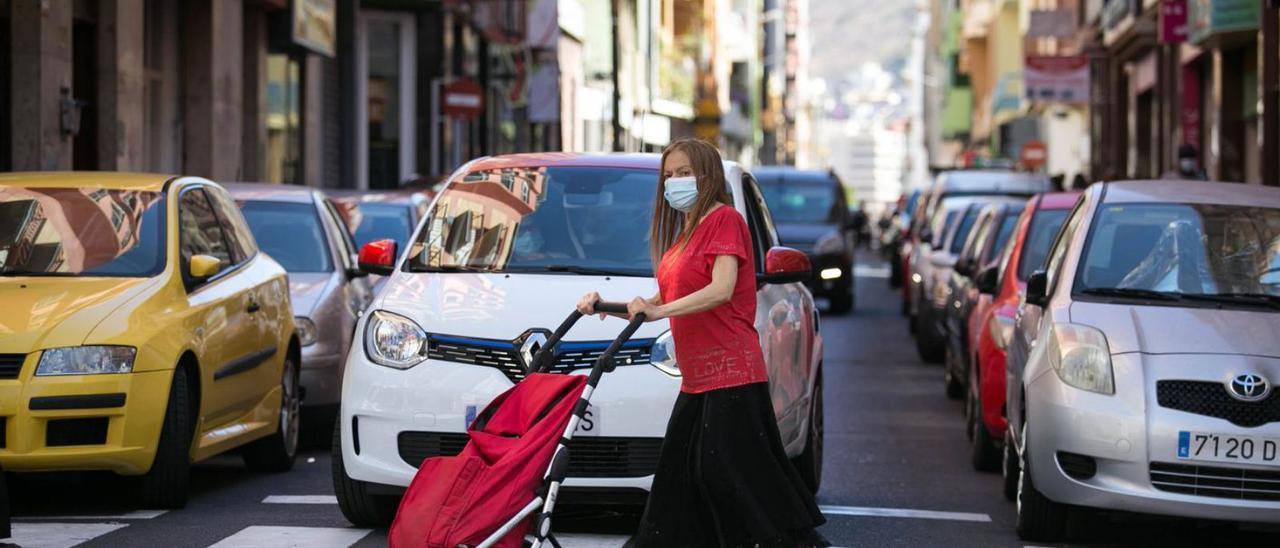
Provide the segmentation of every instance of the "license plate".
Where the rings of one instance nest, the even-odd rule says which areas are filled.
[[[597,435],[600,430],[600,418],[601,414],[599,409],[593,405],[589,405],[577,427],[575,435]]]
[[[1197,432],[1179,431],[1177,455],[1178,459],[1268,465],[1280,465],[1280,439],[1273,439],[1250,436],[1230,435]]]

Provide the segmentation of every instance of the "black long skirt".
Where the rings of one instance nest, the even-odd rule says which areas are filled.
[[[638,532],[626,545],[630,547],[769,547],[790,548],[827,545],[813,529],[825,521],[805,484],[787,456],[781,441],[766,382],[694,394],[681,393],[676,400],[661,450],[656,475]]]

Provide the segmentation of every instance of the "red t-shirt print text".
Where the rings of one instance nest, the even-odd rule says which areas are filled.
[[[721,206],[709,214],[695,230],[682,250],[676,244],[663,255],[657,274],[662,301],[669,303],[702,289],[711,282],[713,265],[717,256],[730,255],[738,258],[738,272],[733,294],[729,302],[703,312],[670,318],[670,325],[682,378],[682,392],[695,393],[768,381],[758,334],[754,325],[756,306],[755,266],[749,230],[741,214],[731,207]]]

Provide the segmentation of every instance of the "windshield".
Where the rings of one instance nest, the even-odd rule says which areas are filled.
[[[262,201],[248,201],[241,204],[241,210],[260,248],[274,259],[288,272],[330,272],[333,268],[328,246],[315,207],[311,204]]]
[[[489,272],[556,272],[652,276],[648,236],[658,174],[652,170],[590,167],[554,167],[550,168],[505,169],[474,172],[451,184],[438,198],[417,241],[410,247],[408,265],[409,271],[475,270]]]
[[[760,187],[775,223],[792,223],[825,224],[833,222],[835,199],[835,191],[832,185],[826,184],[770,182],[762,179]]]
[[[1004,249],[1009,237],[1012,233],[1017,224],[1018,218],[1017,212],[1010,212],[1003,217],[994,241],[987,251],[988,256],[994,256]]]
[[[59,276],[149,277],[162,272],[165,262],[165,194],[156,192],[86,188],[37,188],[1,187],[0,192],[0,275]]]
[[[1017,272],[1018,281],[1024,281],[1033,273],[1043,267],[1053,241],[1068,215],[1070,210],[1060,209],[1043,209],[1035,212],[1023,244]]]
[[[1280,295],[1280,209],[1253,207],[1195,204],[1124,204],[1103,207],[1091,229],[1076,283],[1076,290],[1105,289],[1142,290],[1183,294],[1251,294]]]
[[[401,243],[408,241],[413,229],[409,205],[360,203],[358,207],[360,222],[353,234],[353,238],[359,246],[363,247],[367,243],[378,240],[389,239]]]
[[[969,208],[962,219],[951,241],[949,250],[950,254],[955,255],[959,254],[979,214],[979,208]]]

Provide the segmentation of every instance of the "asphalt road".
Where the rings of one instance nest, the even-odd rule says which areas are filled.
[[[919,362],[898,309],[897,296],[885,285],[886,268],[867,255],[859,268],[858,309],[852,316],[823,318],[826,343],[826,454],[824,483],[819,498],[829,522],[819,530],[836,546],[1023,547],[1013,531],[1014,507],[999,495],[999,476],[974,472],[968,465],[960,404],[944,398],[941,368]],[[195,467],[193,500],[184,510],[159,513],[130,507],[122,494],[126,486],[117,478],[96,474],[61,474],[14,477],[11,486],[16,511],[14,543],[27,548],[148,546],[179,547],[305,547],[385,546],[385,532],[350,528],[333,501],[327,449],[304,451],[292,473],[259,476],[245,471],[238,458],[226,455]],[[1145,517],[1091,514],[1079,523],[1072,546],[1280,546],[1280,531]],[[635,509],[566,508],[556,523],[566,547],[620,546],[639,518]]]

